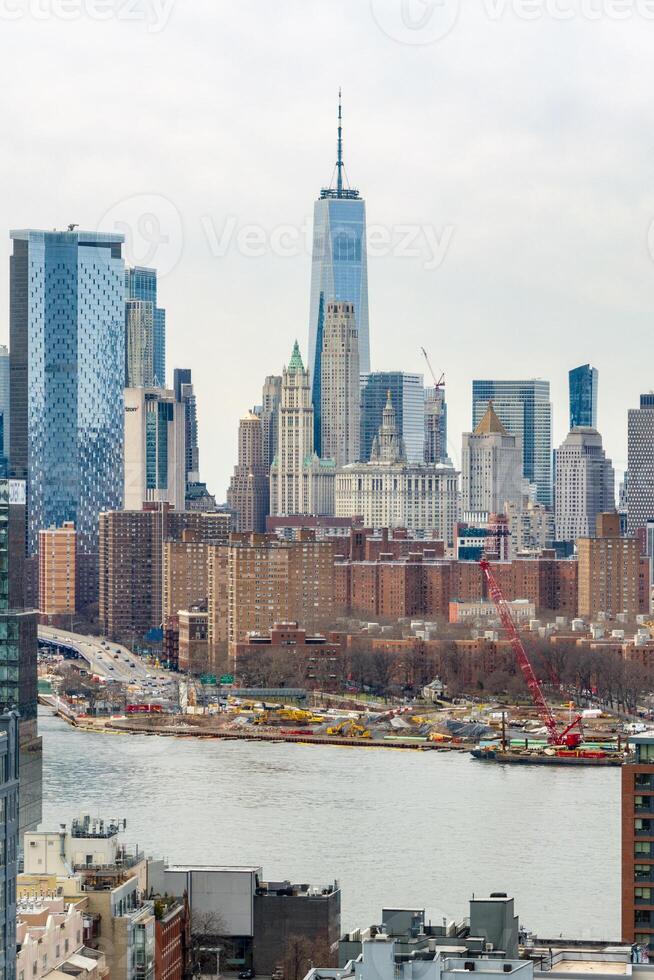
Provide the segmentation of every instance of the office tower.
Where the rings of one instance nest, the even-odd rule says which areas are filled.
[[[152,303],[143,300],[127,299],[125,303],[125,388],[155,386],[154,358],[154,316]]]
[[[598,371],[589,364],[585,364],[569,371],[570,426],[570,430],[581,427],[597,428],[598,378]]]
[[[368,373],[370,368],[365,204],[358,191],[346,186],[342,147],[342,112],[339,92],[337,161],[335,169],[336,185],[321,190],[319,199],[314,203],[314,217],[309,330],[309,370],[313,384],[312,399],[315,415],[315,448],[318,455],[322,455],[320,442],[321,434],[320,408],[321,404],[321,357],[323,345],[323,330],[328,301],[346,301],[353,304],[358,334],[360,371]]]
[[[333,513],[333,490],[335,470],[333,462],[319,459],[314,451],[314,411],[311,399],[310,374],[304,367],[298,344],[296,340],[289,364],[283,369],[278,425],[278,449],[271,468],[270,481],[270,513],[279,516],[296,515],[324,515]]]
[[[448,458],[447,443],[447,407],[445,399],[445,390],[443,385],[426,388],[424,393],[425,397],[424,410],[425,419],[424,438],[424,462],[429,463],[445,462]]]
[[[0,477],[8,475],[8,465],[10,443],[10,358],[8,349],[6,345],[0,345]]]
[[[597,516],[602,513],[613,511],[615,507],[615,480],[613,467],[603,448],[601,435],[594,428],[580,427],[571,431],[556,453],[555,508],[556,522],[556,540],[573,542],[582,537],[589,537],[594,534]]]
[[[185,505],[185,419],[182,405],[176,401],[172,390],[161,388],[129,388],[124,391],[125,407],[125,464],[124,507],[129,510],[140,510],[145,503],[156,503],[167,502],[176,510],[183,510]]]
[[[551,427],[552,411],[549,382],[537,379],[519,381],[491,380],[473,380],[473,427],[477,426],[486,412],[489,401],[493,402],[495,412],[506,429],[521,439],[523,451],[523,474],[529,482],[536,485],[536,497],[539,503],[552,506],[552,444]]]
[[[365,526],[373,528],[391,528],[400,527],[437,537],[448,545],[453,544],[453,530],[458,517],[458,474],[451,466],[440,464],[412,463],[407,461],[403,438],[397,422],[391,396],[389,391],[379,432],[373,442],[370,462],[349,464],[337,470],[335,489],[335,512],[337,517],[361,517]]]
[[[235,530],[241,532],[253,531],[264,532],[269,503],[269,475],[263,463],[263,435],[262,418],[248,411],[239,421],[238,444],[238,462],[231,479],[227,495],[227,502],[235,517]]]
[[[163,553],[166,540],[180,540],[185,530],[193,532],[199,541],[228,542],[232,519],[228,513],[202,513],[195,511],[172,511],[167,503],[161,506],[150,504],[145,510],[108,512],[100,515],[100,562],[99,619],[103,635],[131,639],[132,634],[143,635],[150,629],[161,625],[163,609]]]
[[[152,379],[142,383],[150,387],[165,387],[166,373],[165,369],[166,351],[166,311],[157,306],[157,270],[138,266],[125,269],[126,326],[127,324],[127,314],[131,301],[140,301],[148,305],[148,314],[142,309],[142,322],[149,324],[150,345],[152,352]],[[147,372],[149,360],[143,368],[143,376],[150,378]],[[137,386],[130,385],[128,377],[124,387]]]
[[[72,521],[76,524],[81,552],[97,556],[99,511],[123,505],[124,268],[121,253],[123,235],[79,232],[49,232],[26,230],[12,231],[13,253],[10,262],[10,324],[11,344],[10,373],[11,428],[10,473],[27,481],[27,546],[29,556],[37,553],[39,529]]]
[[[497,416],[491,402],[473,433],[463,433],[461,466],[462,478],[462,511],[491,514],[502,513],[506,503],[519,504],[522,500],[524,479],[522,473],[523,454],[520,438],[508,432]]]
[[[625,473],[627,501],[627,523],[629,534],[640,528],[644,527],[648,520],[654,518],[654,392],[640,395],[640,408],[628,410],[628,481]]]
[[[388,393],[390,391],[397,424],[405,446],[407,461],[411,463],[421,463],[425,461],[425,393],[423,376],[399,371],[364,373],[361,378],[361,460],[368,461],[371,457],[372,445],[380,427]]]
[[[185,447],[186,461],[185,465],[187,486],[199,482],[199,456],[198,433],[196,398],[192,382],[192,374],[191,369],[175,369],[174,370],[174,386],[175,400],[184,406],[185,432]]]
[[[268,376],[265,380],[262,393],[262,411],[261,415],[263,447],[263,461],[265,468],[269,471],[277,451],[279,406],[281,401],[281,390],[282,380],[281,376]]]
[[[76,610],[76,588],[77,570],[76,566],[77,538],[74,523],[65,521],[61,528],[42,529],[39,533],[39,613],[46,618],[67,616],[71,619]],[[71,626],[70,620],[64,626]]]
[[[621,826],[622,830],[621,851],[622,924],[621,937],[624,943],[637,945],[651,949],[654,941],[654,733],[650,731],[628,738],[635,755],[625,759],[621,774]]]
[[[358,339],[354,305],[348,302],[328,302],[323,331],[323,342],[321,360],[321,452],[324,459],[333,459],[337,467],[357,461],[360,455],[360,383]]]
[[[20,770],[19,755],[19,720],[16,711],[0,715],[0,823],[3,859],[0,865],[0,892],[2,899],[0,906],[0,927],[2,938],[0,949],[0,973],[5,980],[16,980],[16,883],[18,871],[18,855],[20,838],[19,829],[19,774]]]
[[[634,537],[624,537],[620,535],[620,518],[616,512],[597,515],[596,536],[581,538],[577,540],[579,589],[578,615],[591,621],[601,613],[612,619],[622,612],[632,621],[638,614],[649,612],[649,559],[642,555],[638,540]]]

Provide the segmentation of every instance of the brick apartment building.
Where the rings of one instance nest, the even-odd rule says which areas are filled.
[[[620,536],[620,515],[611,513],[598,514],[596,536],[592,538],[582,538],[577,541],[579,572],[579,615],[588,619],[596,618],[598,613],[603,612],[611,619],[624,612],[629,619],[635,619],[637,614],[648,612],[650,607],[650,581],[649,560],[642,553],[641,543],[636,536]]]
[[[622,942],[637,943],[654,948],[654,738],[651,733],[634,736],[630,739],[635,750],[635,762],[625,762],[621,772],[622,830]]]

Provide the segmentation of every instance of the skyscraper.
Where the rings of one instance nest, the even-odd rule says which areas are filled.
[[[7,345],[0,345],[0,476],[6,476],[8,471],[8,462],[10,443],[10,359]]]
[[[152,340],[152,364],[153,376],[152,380],[143,383],[152,386],[165,387],[166,363],[166,316],[165,311],[157,306],[157,273],[155,269],[137,266],[125,269],[125,297],[127,305],[133,300],[138,300],[149,304],[150,314],[147,321],[150,323]],[[126,381],[126,388],[131,385]]]
[[[585,364],[574,369],[569,372],[570,422],[570,429],[581,427],[597,428],[598,376],[598,371],[589,364]]]
[[[647,393],[640,396],[640,408],[628,410],[628,470],[627,493],[627,521],[629,534],[645,526],[648,520],[654,518],[654,393]]]
[[[425,397],[424,410],[425,418],[424,441],[424,462],[431,463],[444,462],[448,459],[447,442],[447,405],[445,399],[445,391],[444,386],[433,386],[425,389]]]
[[[389,390],[394,409],[397,425],[404,442],[407,460],[412,463],[421,463],[425,461],[425,393],[423,376],[399,371],[362,374],[361,381],[361,461],[368,461],[371,457],[372,445],[380,427]]]
[[[265,467],[263,461],[263,431],[261,417],[248,411],[239,421],[238,444],[238,462],[231,479],[227,495],[228,506],[235,514],[234,529],[238,532],[264,532],[269,502],[269,472]]]
[[[262,393],[262,411],[261,415],[263,446],[263,461],[265,468],[269,471],[277,450],[279,409],[281,398],[281,390],[282,380],[281,376],[268,376],[265,380]]]
[[[154,355],[154,321],[153,304],[147,301],[127,298],[125,305],[125,388],[155,386]]]
[[[509,433],[498,418],[490,402],[486,413],[472,433],[463,433],[461,466],[462,476],[462,505],[464,511],[493,514],[503,513],[505,504],[521,504],[523,489],[522,460],[522,445],[519,437]]]
[[[555,511],[556,529],[556,540],[574,542],[578,539],[594,536],[598,514],[613,511],[615,507],[615,480],[613,467],[603,448],[601,435],[591,427],[578,427],[571,431],[556,453]]]
[[[337,467],[359,460],[360,452],[360,394],[358,341],[354,305],[348,302],[328,302],[323,332],[323,341],[321,361],[321,445],[323,458],[333,459]]]
[[[199,453],[196,396],[193,389],[191,369],[183,369],[175,368],[173,388],[174,388],[175,400],[183,405],[185,424],[185,458],[186,484],[199,482]]]
[[[78,531],[80,551],[97,556],[99,512],[123,506],[123,392],[125,365],[124,342],[125,273],[121,251],[123,235],[73,231],[62,232],[12,231],[13,253],[10,262],[10,392],[11,414],[10,470],[13,475],[27,480],[28,527],[27,536],[28,554],[37,553],[39,529],[73,520]]]
[[[521,439],[523,450],[523,475],[536,486],[537,501],[551,507],[552,501],[552,440],[551,429],[552,411],[549,382],[538,379],[525,380],[473,380],[473,427],[477,426],[485,414],[490,400],[499,419],[507,430]]]
[[[333,461],[319,460],[314,450],[314,412],[311,400],[310,373],[304,366],[296,340],[289,364],[283,371],[279,417],[278,448],[270,472],[270,513],[278,516],[301,515],[331,515],[333,511],[333,492],[335,469]]]
[[[367,373],[370,369],[365,203],[357,190],[346,186],[342,139],[342,111],[339,91],[337,159],[335,169],[336,184],[322,189],[319,198],[314,205],[314,221],[309,328],[309,369],[313,384],[312,401],[314,408],[314,438],[316,452],[321,455],[321,358],[323,343],[322,336],[328,301],[346,301],[353,304],[358,333],[360,370]]]
[[[176,510],[184,510],[186,485],[185,476],[185,429],[184,406],[174,399],[174,391],[163,388],[125,388],[125,466],[124,505],[126,510],[141,510],[145,503],[167,502]]]

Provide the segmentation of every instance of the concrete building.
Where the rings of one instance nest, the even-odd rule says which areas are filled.
[[[591,536],[594,532],[597,516],[615,509],[615,477],[611,460],[607,458],[603,448],[601,435],[594,428],[578,427],[570,432],[556,453],[555,505],[557,541],[575,542],[578,538]]]
[[[472,433],[464,433],[462,439],[461,476],[462,486],[462,507],[464,511],[498,513],[502,511],[506,503],[514,505],[521,503],[523,495],[523,452],[520,437],[509,433],[497,416],[490,401],[486,412]]]
[[[164,544],[168,538],[180,540],[185,530],[194,532],[198,541],[228,542],[231,525],[231,514],[221,512],[173,511],[167,506],[148,505],[145,510],[112,512],[100,515],[100,567],[99,618],[104,635],[116,638],[130,634],[143,635],[149,630],[161,626],[163,619],[163,599],[162,592]],[[192,568],[180,574],[180,579],[192,588]],[[189,562],[191,566],[194,549],[189,541]],[[172,560],[169,582],[172,591]]]
[[[407,463],[403,437],[397,425],[395,411],[389,392],[381,426],[373,444],[369,463],[353,463],[339,469],[336,476],[335,511],[337,517],[360,517],[366,526],[376,528],[404,527],[410,530],[436,535],[448,545],[453,544],[453,531],[458,515],[458,473],[450,466],[442,464]]]
[[[639,944],[654,950],[654,734],[650,732],[633,736],[629,739],[635,756],[623,765],[621,774],[622,876],[622,922],[621,937],[623,942]]]
[[[552,505],[552,438],[551,434],[552,414],[549,382],[538,379],[524,380],[473,380],[473,429],[477,426],[487,411],[488,403],[492,401],[495,412],[508,432],[520,438],[523,452],[523,474],[529,483],[535,484],[538,502],[548,506]]]
[[[334,484],[335,468],[331,460],[320,460],[314,450],[314,410],[309,373],[304,367],[296,340],[288,366],[283,369],[281,397],[278,419],[278,439],[277,452],[271,468],[270,479],[270,514],[282,516],[299,514],[316,515],[328,515],[334,512]]]
[[[449,623],[462,623],[489,620],[500,620],[494,602],[484,600],[474,601],[466,601],[456,600],[449,603]],[[507,603],[515,622],[528,622],[536,617],[536,608],[534,603],[524,599],[513,599]]]
[[[448,462],[447,433],[447,407],[445,399],[445,390],[444,383],[438,386],[426,388],[424,408],[425,415],[424,462],[429,463]]]
[[[124,435],[125,453],[124,504],[125,510],[139,510],[146,503],[168,503],[176,510],[184,510],[186,489],[185,476],[185,419],[182,405],[175,400],[174,391],[161,388],[129,388],[124,391],[125,409],[125,431]]]
[[[650,607],[649,561],[641,552],[637,538],[620,536],[620,521],[617,512],[597,515],[596,537],[580,538],[577,542],[579,573],[579,593],[578,616],[592,621],[602,612],[611,620],[621,613],[634,620],[638,614],[648,612]]]
[[[42,617],[63,616],[71,616],[76,612],[77,550],[77,538],[74,522],[64,522],[61,528],[42,529],[39,533],[39,612]]]
[[[19,950],[16,959],[16,977],[58,980],[65,976],[76,976],[88,980],[101,980],[110,974],[104,954],[84,946],[85,920],[83,909],[83,898],[79,903],[66,901],[63,897],[40,896],[37,900],[25,899],[18,903],[16,936]]]
[[[387,404],[389,390],[396,415],[396,423],[403,443],[407,461],[411,463],[419,464],[425,461],[425,392],[423,375],[398,371],[364,373],[361,376],[361,460],[365,462],[372,458],[373,444],[383,422],[383,414]]]
[[[630,534],[634,533],[638,528],[645,526],[648,520],[654,518],[654,392],[640,395],[640,409],[630,409],[628,413],[628,479],[626,483],[627,511],[627,527]]]
[[[552,547],[552,543],[555,539],[555,520],[553,512],[543,505],[533,501],[528,496],[523,496],[521,503],[506,503],[504,509],[508,521],[509,537],[509,557],[513,558],[523,553],[537,553]]]
[[[328,301],[322,333],[320,422],[321,426],[321,454],[323,458],[332,459],[337,467],[358,461],[360,457],[360,409],[359,350],[356,317],[353,303]]]
[[[0,477],[9,476],[10,422],[10,357],[8,347],[0,344]]]
[[[278,431],[279,411],[281,399],[282,376],[267,376],[264,383],[262,393],[262,409],[261,413],[263,464],[268,474],[277,452],[278,442]]]
[[[186,609],[206,602],[208,594],[208,554],[209,544],[207,540],[202,538],[197,530],[186,529],[182,533],[181,540],[167,539],[163,547],[163,613],[164,619],[177,615],[180,609]]]
[[[269,471],[264,464],[263,441],[263,426],[261,417],[252,412],[248,412],[239,420],[238,441],[238,462],[234,470],[227,493],[227,503],[234,516],[235,530],[239,532],[264,532],[266,519],[269,508]]]

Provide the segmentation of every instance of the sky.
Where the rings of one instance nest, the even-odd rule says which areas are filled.
[[[419,347],[427,348],[436,372],[446,374],[450,456],[459,461],[462,431],[470,428],[472,378],[543,377],[552,383],[555,447],[568,428],[567,371],[590,360],[599,370],[599,428],[618,472],[626,466],[627,411],[653,382],[654,238],[654,0],[415,0],[0,0],[1,203],[0,342],[7,340],[9,228],[81,228],[125,231],[127,260],[160,269],[160,302],[167,310],[167,369],[191,366],[198,400],[201,474],[221,502],[235,461],[238,417],[258,401],[265,375],[282,372],[296,337],[306,358],[309,307],[310,241],[313,201],[331,178],[335,158],[337,91],[343,87],[345,170],[366,201],[369,230],[370,341],[372,369],[426,370]]]

